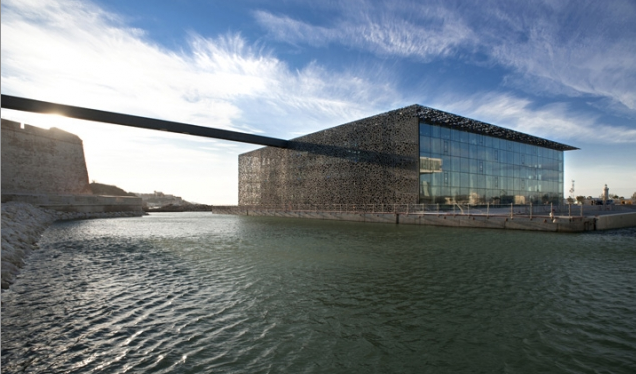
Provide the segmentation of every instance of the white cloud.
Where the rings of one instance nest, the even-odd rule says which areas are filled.
[[[4,92],[38,99],[136,114],[237,130],[260,131],[249,117],[261,109],[271,110],[272,105],[279,111],[293,113],[309,109],[321,111],[325,117],[338,118],[352,106],[354,113],[374,108],[381,98],[395,97],[395,92],[378,95],[375,85],[359,74],[348,72],[328,72],[313,62],[301,70],[292,70],[269,52],[250,46],[240,34],[229,34],[210,39],[194,33],[188,35],[183,51],[167,50],[144,38],[144,33],[116,22],[117,16],[105,13],[89,3],[60,0],[46,3],[3,1],[2,83]],[[247,109],[240,105],[244,100],[268,103]],[[361,107],[359,102],[369,103]]]
[[[597,196],[605,183],[609,184],[612,193],[630,197],[635,189],[636,174],[631,171],[627,161],[633,156],[633,144],[636,144],[636,129],[612,126],[602,124],[602,119],[585,113],[577,112],[564,103],[555,103],[537,107],[531,100],[500,92],[480,92],[469,97],[450,95],[439,96],[431,105],[453,113],[511,129],[574,146],[582,149],[565,153],[565,195],[569,195],[568,191],[571,180],[576,180],[576,195]]]
[[[353,4],[345,3],[340,10],[343,15],[329,27],[314,25],[285,16],[280,16],[264,11],[258,11],[254,14],[257,21],[270,32],[271,36],[276,39],[295,44],[305,43],[317,47],[333,44],[341,44],[354,48],[371,51],[380,55],[393,55],[403,57],[413,56],[426,61],[431,59],[456,53],[459,47],[469,47],[473,42],[473,33],[460,18],[453,17],[442,7],[429,5],[420,7],[406,4],[397,5],[376,6],[369,2],[364,1]]]
[[[185,34],[182,49],[172,51],[149,40],[144,31],[129,27],[121,16],[105,12],[88,1],[57,0],[53,1],[11,0],[2,2],[2,89],[5,94],[285,138],[297,136],[415,102],[406,100],[397,85],[399,72],[389,72],[371,63],[335,72],[315,61],[294,70],[272,52],[247,41],[241,34],[231,33],[209,37],[195,33]],[[449,1],[376,3],[362,1],[314,5],[327,8],[329,14],[339,14],[320,25],[265,11],[255,12],[256,19],[277,39],[317,47],[339,44],[383,56],[413,57],[417,62],[457,56],[471,63],[477,53],[486,53],[494,64],[512,69],[504,84],[542,94],[587,95],[596,103],[606,102],[634,113],[635,61],[634,28],[627,23],[634,18],[633,6],[600,7],[594,14],[600,21],[596,23],[584,3],[572,24],[578,27],[572,31],[563,25],[570,8],[550,4],[549,12],[536,3],[523,5],[529,9],[506,8],[501,3],[470,6]],[[43,117],[3,110],[1,114],[36,125],[64,127],[84,138],[90,178],[140,192],[161,189],[197,201],[217,204],[237,202],[237,155],[257,146],[76,121],[61,122]],[[443,87],[421,87],[422,91],[435,92],[433,107],[562,142],[596,141],[635,143],[636,135],[632,129],[608,126],[601,118],[574,111],[565,103],[537,106],[527,99],[504,93],[483,93],[467,96],[443,94]]]
[[[498,38],[488,41],[492,49],[491,55],[494,61],[514,69],[512,80],[515,87],[528,88],[532,91],[544,94],[554,93],[572,96],[589,95],[607,98],[621,104],[632,111],[636,111],[636,47],[633,41],[636,36],[636,7],[630,4],[618,2],[612,6],[596,2],[584,2],[573,6],[556,8],[550,7],[544,8],[537,6],[532,17],[522,12],[509,14],[498,27],[515,31],[510,33],[504,33]],[[522,41],[512,35],[523,35]]]
[[[325,25],[310,24],[284,15],[277,15],[264,11],[255,12],[255,18],[275,39],[295,44],[306,44],[319,47],[331,44],[338,44],[386,56],[409,57],[425,62],[451,57],[458,57],[469,63],[496,65],[512,70],[503,83],[537,94],[549,96],[562,95],[575,96],[590,95],[611,100],[636,114],[636,42],[636,8],[631,1],[616,1],[610,6],[602,2],[594,1],[567,2],[555,1],[521,3],[517,2],[481,2],[477,5],[459,1],[431,1],[424,2],[395,1],[391,3],[367,1],[341,4],[330,9],[339,15]]]
[[[534,105],[532,101],[504,93],[487,93],[481,92],[468,97],[449,95],[438,97],[433,105],[446,111],[472,118],[476,118],[488,123],[517,130],[531,135],[538,136],[561,142],[572,142],[631,143],[636,143],[636,129],[602,124],[602,119],[596,116],[592,116],[588,113],[583,113],[572,110],[566,103],[553,103],[541,106]]]
[[[387,84],[376,85],[359,72],[330,72],[314,62],[296,71],[269,52],[251,45],[239,34],[228,34],[210,38],[193,33],[185,36],[184,46],[178,51],[169,50],[147,39],[143,31],[128,27],[119,16],[105,12],[89,2],[63,0],[45,1],[2,1],[2,89],[5,94],[111,111],[286,138],[298,132],[306,133],[379,111],[378,106],[399,100],[396,90]],[[84,123],[68,126],[57,121],[3,110],[2,115],[45,127],[53,125],[71,129],[84,138],[90,177],[105,183],[121,183],[123,188],[137,191],[162,189],[169,193],[181,193],[184,198],[213,203],[237,203],[237,154],[256,147],[241,145],[233,148],[211,140],[147,131],[142,133],[127,128]],[[197,172],[179,165],[199,164]],[[134,159],[116,156],[134,151]],[[190,190],[180,192],[173,190],[185,186]],[[206,144],[219,150],[200,149]],[[211,182],[208,170],[216,170]],[[134,180],[134,186],[126,185]]]

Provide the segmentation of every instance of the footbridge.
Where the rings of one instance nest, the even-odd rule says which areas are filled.
[[[289,148],[289,141],[270,137],[208,127],[131,115],[86,108],[30,99],[2,94],[1,99],[1,107],[6,109],[45,114],[56,114],[71,118],[114,124],[132,127],[205,137],[280,148]]]

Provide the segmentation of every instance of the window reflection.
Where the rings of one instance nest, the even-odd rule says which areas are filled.
[[[511,202],[538,203],[559,202],[563,195],[563,152],[528,144],[519,143],[508,140],[422,123],[419,130],[420,140],[420,201],[424,203],[433,203],[450,204],[457,202],[468,202],[473,204],[490,203],[506,204]]]
[[[430,173],[441,172],[442,170],[442,159],[438,158],[420,157],[420,173]]]

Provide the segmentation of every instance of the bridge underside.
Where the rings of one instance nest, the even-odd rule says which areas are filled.
[[[2,94],[1,99],[1,108],[37,113],[62,115],[71,118],[149,129],[232,141],[287,149],[290,143],[286,140],[251,134],[219,129],[163,120],[85,108],[54,103],[18,97]]]

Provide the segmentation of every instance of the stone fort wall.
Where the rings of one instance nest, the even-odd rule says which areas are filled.
[[[2,119],[1,124],[1,183],[2,195],[9,194],[91,194],[82,141],[78,136],[56,128],[48,130],[26,125],[22,128],[19,123]]]
[[[418,202],[418,164],[419,156],[417,107],[408,107],[342,125],[291,140],[289,149],[266,147],[239,156],[239,205],[324,204],[407,204]]]

